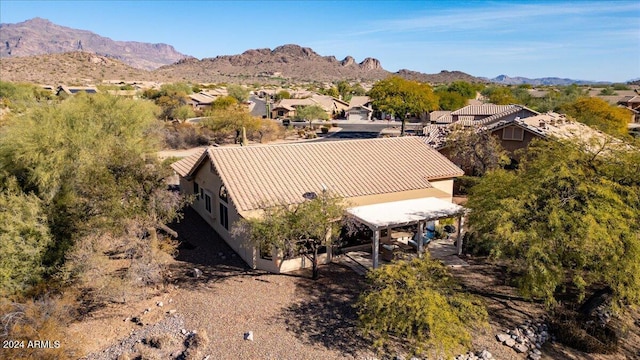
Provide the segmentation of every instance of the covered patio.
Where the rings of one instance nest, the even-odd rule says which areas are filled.
[[[465,212],[465,208],[447,201],[433,197],[413,199],[348,208],[347,213],[359,222],[370,228],[373,232],[371,261],[374,269],[379,267],[381,240],[381,236],[394,246],[405,247],[414,234],[405,232],[398,232],[392,233],[393,229],[417,225],[417,234],[425,234],[425,225],[430,222],[447,218],[457,218],[456,234],[457,244],[456,252],[459,256],[462,252],[462,240],[461,236],[462,218]],[[419,240],[415,242],[417,255],[422,256],[424,249],[422,237],[418,236]]]

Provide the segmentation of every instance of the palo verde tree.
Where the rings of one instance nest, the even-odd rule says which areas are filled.
[[[308,120],[311,127],[313,120],[320,120],[325,121],[329,119],[329,115],[327,113],[323,108],[318,105],[309,105],[307,106],[303,106],[298,108],[294,117],[294,119],[299,120]]]
[[[561,111],[581,122],[614,136],[621,136],[627,133],[627,125],[631,119],[631,112],[627,109],[614,106],[599,98],[592,97],[588,98],[580,98],[573,102],[565,104],[560,107]]]
[[[376,82],[368,94],[372,100],[373,107],[378,110],[400,117],[402,119],[401,136],[404,136],[407,117],[411,115],[421,116],[424,113],[438,109],[438,98],[434,93],[430,85],[405,79],[397,76],[392,76],[386,79]]]
[[[227,86],[227,91],[229,95],[230,96],[236,99],[239,103],[243,103],[247,101],[249,96],[249,89],[246,88],[240,85],[231,84]]]
[[[359,318],[359,326],[365,335],[374,339],[374,346],[381,347],[388,345],[399,345],[409,347],[409,351],[419,355],[428,355],[438,358],[463,352],[471,347],[471,336],[469,332],[470,328],[487,326],[488,315],[485,308],[476,297],[464,293],[449,273],[447,268],[438,261],[432,260],[427,253],[423,258],[410,261],[401,261],[373,270],[367,274],[368,288],[361,295],[357,303]]]
[[[318,266],[319,251],[321,247],[330,248],[339,234],[342,219],[345,209],[342,199],[331,195],[329,191],[324,191],[320,194],[310,193],[309,199],[301,203],[288,205],[288,204],[267,207],[260,218],[244,219],[234,230],[235,236],[247,236],[257,246],[267,252],[275,251],[278,255],[287,258],[294,256],[305,256],[312,262],[312,279],[317,279],[319,275]]]
[[[640,152],[637,148],[622,145],[616,140],[581,142],[574,141],[533,141],[516,171],[495,170],[487,173],[471,191],[467,207],[471,209],[470,222],[474,241],[490,245],[494,258],[502,259],[518,277],[517,282],[520,290],[524,296],[544,299],[549,306],[557,304],[561,295],[566,303],[579,304],[592,290],[611,290],[615,304],[640,304],[640,176]]]
[[[114,241],[100,244],[114,254],[124,254],[136,265],[146,266],[155,262],[151,254],[150,234],[176,217],[180,203],[179,196],[168,191],[164,179],[169,173],[155,158],[160,142],[159,123],[156,118],[157,108],[151,103],[115,97],[105,94],[78,94],[60,103],[32,108],[18,119],[14,119],[0,131],[0,176],[16,184],[5,188],[2,199],[16,198],[19,204],[0,208],[2,219],[16,218],[16,227],[21,228],[20,214],[32,213],[35,219],[21,222],[32,229],[23,246],[34,244],[35,248],[46,241],[45,235],[52,237],[40,260],[46,276],[55,275],[72,253],[79,249],[84,240],[97,234],[108,235]],[[73,264],[74,269],[83,268],[89,256]],[[37,219],[45,219],[47,231],[39,230],[42,220]],[[32,264],[26,260],[20,266],[28,267]],[[3,212],[16,211],[13,217]],[[90,254],[95,247],[85,248]]]

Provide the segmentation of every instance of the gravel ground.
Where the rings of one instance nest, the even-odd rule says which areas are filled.
[[[171,268],[171,283],[162,294],[135,304],[96,311],[92,318],[72,326],[78,341],[85,343],[86,359],[116,359],[119,354],[145,351],[146,358],[175,358],[185,350],[186,333],[194,331],[202,335],[197,359],[272,359],[373,359],[375,354],[355,330],[356,313],[353,306],[363,287],[363,278],[347,267],[337,264],[321,266],[319,281],[310,280],[308,270],[282,276],[252,270],[191,210],[187,208],[183,222],[170,226],[179,233],[182,244],[180,254]],[[524,355],[499,344],[495,339],[496,334],[520,324],[527,319],[536,320],[542,313],[541,305],[524,301],[516,296],[513,289],[505,284],[501,268],[470,260],[470,266],[454,270],[470,291],[476,293],[485,299],[491,318],[491,329],[474,333],[473,343],[475,351],[487,350],[492,353],[494,359],[525,359]],[[625,357],[581,357],[580,353],[563,351],[556,343],[543,346],[543,359],[621,359]],[[161,350],[145,344],[145,340],[164,335],[167,344]],[[139,326],[125,318],[140,316],[145,326]],[[194,267],[202,270],[202,275],[196,278],[192,276]],[[251,330],[254,341],[244,340],[244,335]],[[156,306],[159,301],[163,301],[163,307]],[[169,315],[168,310],[177,310]]]

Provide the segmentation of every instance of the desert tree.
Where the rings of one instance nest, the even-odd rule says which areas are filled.
[[[611,290],[615,304],[640,304],[640,176],[640,151],[616,140],[601,142],[533,141],[516,171],[507,171],[499,169],[487,172],[471,190],[467,207],[471,209],[469,221],[474,241],[488,245],[494,258],[504,260],[511,272],[517,276],[517,284],[522,294],[528,297],[544,299],[550,307],[557,305],[561,296],[565,304],[579,304],[586,296],[598,290]]]
[[[138,260],[147,261],[140,256],[142,250],[147,252],[156,229],[170,230],[164,225],[177,217],[181,202],[178,195],[168,191],[165,181],[170,172],[155,157],[159,148],[161,123],[156,120],[157,108],[151,103],[121,98],[103,94],[78,94],[61,103],[32,108],[17,120],[11,122],[0,132],[0,170],[6,178],[14,178],[18,188],[27,197],[34,196],[39,199],[51,239],[42,260],[47,276],[55,276],[65,265],[74,266],[64,262],[83,238],[98,233],[111,234],[114,240],[107,251],[125,254],[134,263]],[[10,210],[2,207],[1,212]]]
[[[367,275],[367,288],[360,296],[357,303],[359,327],[365,336],[373,339],[374,346],[378,348],[399,345],[418,355],[427,355],[439,358],[463,352],[471,347],[470,329],[488,326],[487,321],[488,317],[486,309],[478,298],[463,292],[460,286],[449,273],[448,269],[441,262],[431,259],[427,253],[423,258],[396,262],[371,271]]]
[[[434,93],[430,85],[406,79],[396,76],[391,76],[389,78],[376,82],[368,94],[372,100],[373,108],[393,115],[402,118],[401,136],[404,136],[407,117],[411,115],[422,116],[423,114],[438,108],[438,97]]]
[[[245,219],[234,229],[235,236],[248,236],[252,243],[267,252],[274,251],[283,257],[304,256],[312,262],[312,279],[317,279],[319,275],[319,252],[322,247],[330,248],[339,234],[345,209],[343,198],[334,196],[328,191],[324,191],[320,194],[307,193],[308,200],[295,204],[283,204],[265,207],[261,217]]]
[[[298,120],[309,121],[311,127],[313,120],[320,120],[325,121],[329,119],[329,116],[325,110],[321,107],[317,105],[307,105],[309,106],[304,106],[297,108],[294,119]]]
[[[481,176],[488,171],[510,164],[510,160],[506,152],[501,146],[499,140],[488,131],[482,131],[478,129],[469,127],[456,126],[446,139],[445,153],[454,163],[463,169],[466,175],[473,176]]]
[[[243,103],[247,101],[249,96],[250,91],[246,88],[241,85],[229,84],[227,88],[228,95],[236,99],[239,103]]]
[[[627,133],[627,125],[631,119],[631,112],[627,109],[614,106],[601,99],[593,97],[589,98],[580,98],[573,102],[562,105],[559,109],[575,119],[590,126],[598,129],[613,136],[622,136]]]

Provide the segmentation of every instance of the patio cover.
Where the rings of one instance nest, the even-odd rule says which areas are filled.
[[[429,221],[463,215],[465,209],[463,207],[441,199],[433,197],[422,198],[359,206],[347,209],[347,213],[353,216],[360,221],[375,230],[388,227],[402,226],[423,221]]]

